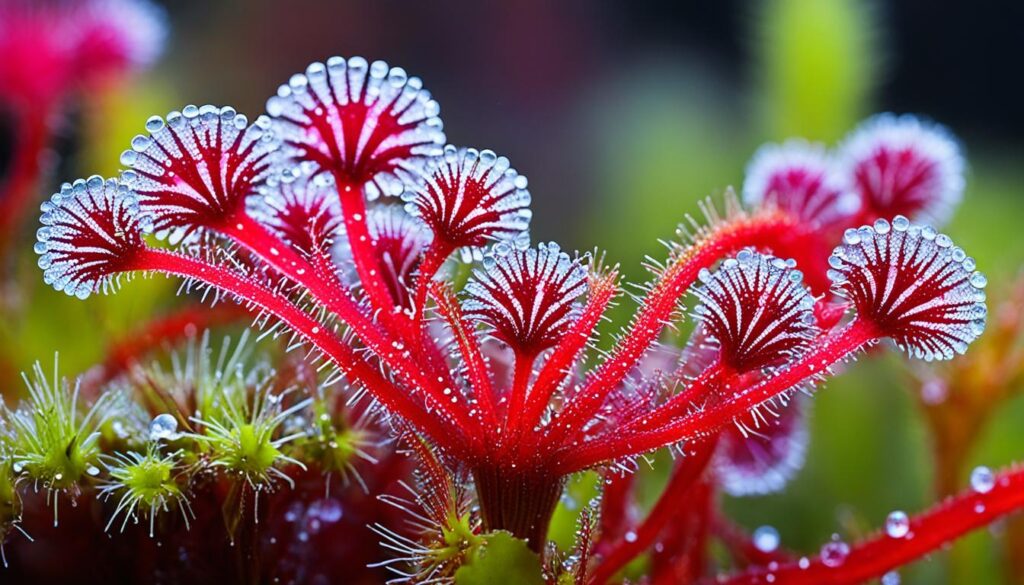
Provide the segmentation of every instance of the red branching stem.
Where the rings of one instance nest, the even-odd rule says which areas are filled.
[[[418,267],[418,273],[416,278],[415,291],[413,299],[413,307],[416,320],[423,322],[423,317],[429,290],[434,276],[453,251],[450,245],[442,242],[436,236],[425,252]]]
[[[627,424],[621,431],[626,432],[635,431],[638,427],[657,428],[674,418],[685,414],[685,410],[695,404],[701,404],[702,399],[708,399],[717,388],[727,388],[728,380],[731,380],[735,373],[722,364],[720,360],[715,360],[692,381],[670,399],[655,409],[650,415]]]
[[[439,368],[436,359],[423,360],[435,366],[432,375],[423,372],[418,368],[409,368],[409,352],[421,350],[423,346],[419,343],[401,344],[397,347],[371,318],[365,314],[349,295],[347,289],[338,283],[328,281],[322,271],[315,268],[292,248],[246,213],[239,213],[222,228],[222,232],[253,252],[280,272],[305,287],[340,319],[352,327],[358,337],[399,375],[411,384],[428,392],[443,411],[458,419],[460,424],[468,423],[468,413],[465,405],[451,402],[450,397],[445,397],[439,376],[451,386],[450,375],[447,368]]]
[[[38,107],[20,116],[15,122],[16,127],[12,151],[13,155],[5,183],[0,184],[0,258],[6,257],[7,249],[15,235],[19,232],[20,222],[25,212],[30,206],[41,171],[41,160],[50,140],[50,134],[47,122],[47,107]]]
[[[553,436],[553,444],[559,444],[564,437],[578,434],[600,408],[611,391],[619,385],[657,339],[676,311],[679,300],[694,282],[700,270],[711,266],[721,258],[746,247],[770,244],[787,239],[795,228],[792,217],[776,213],[767,213],[749,217],[743,216],[715,225],[697,241],[675,255],[643,301],[642,306],[619,344],[608,358],[589,376],[575,401],[561,415]]]
[[[910,532],[903,538],[894,538],[881,533],[852,547],[844,561],[836,566],[827,566],[819,559],[811,560],[803,569],[798,562],[791,562],[770,570],[766,567],[754,568],[725,582],[731,585],[774,583],[794,584],[837,585],[860,583],[918,559],[940,548],[945,544],[1001,517],[1024,508],[1024,469],[1018,466],[997,475],[995,485],[986,493],[969,490],[951,498],[922,514],[910,519]]]
[[[348,181],[340,171],[334,173],[338,189],[345,227],[353,259],[359,279],[367,296],[375,310],[380,311],[389,319],[394,307],[393,301],[376,260],[377,256],[374,251],[376,244],[369,231],[367,217],[367,209],[362,188]]]
[[[617,280],[618,274],[613,271],[607,275],[592,280],[589,297],[579,318],[553,349],[541,368],[531,389],[525,405],[521,425],[526,429],[531,429],[539,422],[553,395],[560,385],[571,372],[573,364],[592,336],[608,305],[618,291]],[[528,433],[529,440],[523,442],[520,447],[522,452],[533,444],[538,434]]]
[[[131,269],[143,271],[161,272],[198,280],[239,298],[280,319],[334,362],[341,371],[353,381],[361,384],[377,399],[388,408],[411,421],[440,444],[456,453],[462,453],[469,440],[461,432],[462,427],[447,424],[410,399],[408,395],[389,381],[334,334],[297,307],[281,294],[266,288],[230,270],[194,258],[171,252],[146,248],[139,252]]]
[[[226,236],[234,240],[255,254],[283,275],[307,288],[313,296],[326,304],[341,320],[355,328],[359,332],[364,332],[372,322],[355,303],[348,294],[347,288],[340,283],[329,281],[322,270],[318,270],[291,246],[282,240],[245,212],[240,212],[227,221],[220,230]],[[369,345],[372,341],[363,339]]]
[[[432,288],[438,311],[450,327],[467,372],[473,395],[480,410],[480,425],[486,435],[491,435],[498,424],[498,419],[494,403],[494,391],[488,367],[483,356],[479,340],[475,333],[467,327],[458,301],[449,287],[437,282]]]
[[[874,327],[867,322],[857,319],[836,332],[821,337],[803,357],[769,377],[748,387],[738,387],[733,395],[709,407],[679,417],[657,429],[626,434],[617,432],[611,435],[605,435],[571,448],[563,448],[560,471],[569,473],[595,465],[601,462],[646,452],[671,443],[701,436],[724,426],[761,404],[804,383],[827,373],[828,368],[857,352],[879,337]]]
[[[647,517],[633,533],[630,539],[621,538],[593,571],[590,583],[598,585],[605,583],[634,558],[650,547],[669,521],[674,518],[673,511],[701,476],[711,458],[717,441],[712,440],[694,445],[695,452],[678,462],[665,488]]]

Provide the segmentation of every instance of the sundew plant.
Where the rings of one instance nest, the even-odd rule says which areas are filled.
[[[967,352],[986,327],[986,280],[973,257],[937,229],[953,215],[964,190],[964,161],[956,138],[937,124],[906,115],[882,114],[866,121],[833,149],[796,139],[763,147],[753,156],[740,194],[704,203],[698,218],[686,217],[662,257],[648,260],[649,281],[626,284],[597,241],[593,252],[575,253],[529,238],[531,192],[526,177],[495,151],[448,142],[438,105],[420,79],[378,60],[332,57],[292,76],[267,102],[265,115],[250,117],[226,106],[193,106],[149,119],[121,156],[122,174],[69,181],[43,205],[35,249],[45,282],[79,299],[117,291],[136,275],[177,277],[183,294],[247,309],[260,336],[279,338],[289,353],[255,361],[226,349],[218,361],[202,350],[176,376],[138,373],[100,384],[91,406],[75,400],[71,382],[39,386],[26,405],[5,412],[1,496],[10,501],[1,525],[9,550],[39,545],[17,537],[24,500],[44,489],[49,503],[97,495],[99,512],[112,534],[137,521],[148,539],[180,539],[191,530],[225,533],[239,560],[233,579],[272,583],[281,574],[263,536],[292,543],[307,556],[288,557],[290,582],[304,582],[335,553],[371,539],[381,545],[331,575],[415,583],[579,583],[633,582],[818,583],[899,582],[899,568],[1024,505],[1022,471],[977,469],[961,493],[920,514],[894,511],[879,531],[854,542],[835,538],[816,551],[790,552],[769,528],[749,535],[725,522],[716,493],[747,495],[780,491],[801,463],[808,438],[803,418],[808,401],[850,362],[892,351],[922,362],[951,360]],[[395,510],[308,545],[310,532],[284,532],[272,515],[295,502],[311,527],[343,513],[308,503],[309,476],[329,487],[334,476],[373,493],[378,473],[395,479],[402,489],[370,497]],[[570,477],[594,471],[602,478],[596,499],[583,506],[572,548],[549,543],[549,525]],[[674,456],[670,479],[646,515],[637,514],[634,473],[661,449]],[[215,562],[223,547],[191,547],[177,571]],[[619,333],[602,323],[610,306],[628,305],[633,315]],[[694,325],[687,343],[670,343],[685,320]],[[394,473],[396,456],[415,470]]]

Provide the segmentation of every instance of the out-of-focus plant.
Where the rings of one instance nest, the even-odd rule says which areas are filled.
[[[865,115],[871,93],[880,79],[879,30],[870,4],[856,0],[772,0],[758,5],[756,52],[758,92],[761,120],[769,136],[778,139],[796,135],[815,140],[833,141],[839,138],[853,122]]]
[[[917,405],[923,413],[929,430],[935,465],[934,489],[938,496],[945,497],[956,493],[962,478],[968,473],[968,463],[980,437],[993,417],[1007,406],[1024,388],[1024,277],[1019,275],[1009,286],[992,311],[992,323],[969,357],[938,367],[922,367],[913,369]],[[1005,552],[1008,576],[1016,582],[1024,578],[1024,562],[1017,551],[1024,550],[1024,525],[1019,518],[1012,518],[1006,525]],[[964,565],[964,551],[957,550],[952,555],[954,578],[970,578],[970,568]],[[974,475],[987,473],[985,466],[970,471]]]
[[[5,57],[0,67],[0,110],[10,135],[9,155],[0,183],[0,249],[5,256],[14,234],[21,229],[24,212],[32,207],[40,180],[47,167],[47,154],[51,148],[55,129],[75,95],[91,91],[153,61],[160,50],[164,36],[163,16],[156,7],[143,0],[83,0],[70,2],[13,0],[0,6],[0,50]]]
[[[111,135],[116,110],[101,111],[98,105],[126,88],[135,73],[151,65],[162,49],[167,30],[163,10],[147,0],[10,0],[0,4],[0,52],[5,56],[0,66],[0,215],[0,312],[3,316],[0,328],[0,394],[13,398],[18,392],[17,370],[28,366],[38,355],[72,347],[66,335],[67,327],[88,328],[96,335],[90,352],[78,347],[63,360],[66,366],[82,368],[101,355],[104,333],[123,329],[146,313],[160,287],[133,291],[140,312],[106,307],[86,311],[58,299],[42,299],[22,241],[33,227],[30,218],[42,194],[53,189],[54,170],[59,166],[70,168],[88,155],[88,139],[74,141],[75,149],[67,149],[68,136],[81,137],[84,129],[102,125]],[[127,115],[133,106],[121,106],[120,114]]]

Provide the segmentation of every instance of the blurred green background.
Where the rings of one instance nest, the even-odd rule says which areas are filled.
[[[977,258],[997,293],[1024,261],[1024,240],[1021,236],[1024,118],[1015,76],[1024,47],[1021,3],[830,0],[732,0],[720,2],[604,2],[528,0],[513,3],[269,0],[166,2],[171,30],[165,54],[154,69],[103,92],[82,96],[61,126],[61,164],[39,193],[48,195],[62,179],[116,172],[118,156],[148,116],[193,103],[231,104],[249,115],[261,114],[265,98],[308,63],[335,54],[382,58],[422,77],[440,103],[451,143],[494,148],[528,176],[535,201],[534,239],[583,250],[600,247],[634,279],[643,279],[642,256],[663,254],[657,238],[667,238],[700,198],[740,185],[746,161],[761,142],[799,136],[834,143],[863,117],[877,111],[917,112],[948,125],[962,140],[971,165],[965,199],[948,232]],[[811,554],[835,531],[850,538],[882,524],[890,509],[918,510],[934,500],[929,439],[915,406],[905,369],[893,355],[858,363],[813,400],[809,463],[782,495],[725,502],[744,526],[775,525],[785,546]],[[3,321],[5,394],[17,393],[14,373],[58,350],[65,371],[79,372],[102,357],[107,341],[176,302],[174,282],[158,279],[132,283],[120,296],[79,304],[42,286],[30,251],[34,226],[25,226],[23,260],[8,274]],[[1003,583],[1004,552],[984,530],[959,546],[952,576],[940,556],[903,571],[904,583]],[[1024,457],[1024,402],[1016,399],[987,427],[970,464],[1002,465]]]

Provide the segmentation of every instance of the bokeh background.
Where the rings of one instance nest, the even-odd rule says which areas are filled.
[[[450,142],[495,149],[529,177],[535,204],[534,239],[582,250],[601,248],[633,279],[643,279],[642,256],[662,254],[658,238],[671,238],[675,227],[704,198],[741,184],[745,163],[760,143],[796,135],[833,144],[863,117],[877,111],[914,112],[943,122],[961,138],[970,166],[966,196],[948,233],[976,257],[996,293],[1017,274],[1024,259],[1021,216],[1024,212],[1024,97],[1017,77],[1024,52],[1024,3],[1007,1],[722,0],[718,2],[541,0],[494,2],[165,0],[170,32],[164,55],[150,71],[78,97],[59,123],[56,168],[38,187],[40,200],[63,181],[95,173],[114,174],[119,154],[149,116],[193,103],[229,104],[250,115],[261,114],[266,97],[308,63],[335,54],[384,59],[422,77],[439,102]],[[725,503],[748,528],[771,523],[788,547],[812,554],[834,531],[854,537],[882,524],[890,509],[918,510],[935,499],[933,457],[914,393],[920,391],[898,359],[885,357],[857,364],[813,400],[809,462],[784,494]],[[63,370],[78,373],[101,358],[110,340],[176,303],[174,283],[158,279],[133,282],[118,298],[77,303],[41,285],[30,248],[35,225],[25,225],[19,236],[24,253],[4,271],[1,377],[8,400],[20,393],[16,372],[59,351]],[[1012,583],[1008,550],[999,525],[968,538],[949,553],[903,571],[904,583]],[[998,410],[968,457],[970,464],[1002,465],[1024,458],[1024,402],[1015,399]],[[9,155],[8,120],[0,125],[0,173]]]

